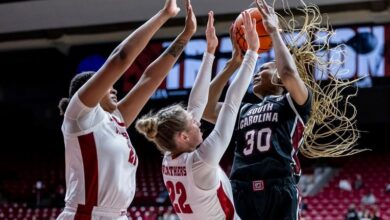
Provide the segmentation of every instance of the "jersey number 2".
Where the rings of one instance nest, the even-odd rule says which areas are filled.
[[[130,152],[128,162],[131,164],[135,166],[137,162],[137,157],[134,150],[133,149],[129,144]]]
[[[247,132],[246,131],[245,137],[247,145],[247,146],[243,151],[244,155],[248,156],[252,154],[254,149],[255,144],[257,149],[257,150],[261,152],[263,152],[268,151],[270,147],[271,133],[272,132],[270,128],[264,128],[258,131],[256,130],[251,130]]]
[[[193,213],[193,212],[189,204],[185,204],[187,198],[186,191],[184,186],[181,182],[177,182],[174,186],[174,183],[171,181],[167,181],[166,184],[167,189],[168,189],[170,199],[173,204],[174,209],[176,213]],[[175,200],[177,194],[179,196],[178,201],[179,202],[175,203]]]

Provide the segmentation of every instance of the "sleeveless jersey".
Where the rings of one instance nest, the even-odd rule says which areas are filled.
[[[228,178],[220,166],[215,167],[211,166],[206,167],[209,169],[218,169],[217,175],[220,181],[215,187],[209,190],[201,190],[195,183],[192,169],[193,160],[197,153],[196,151],[189,153],[184,153],[173,160],[169,153],[165,154],[162,165],[162,170],[164,182],[168,191],[174,210],[180,219],[193,220],[225,220],[239,219],[233,207],[233,199],[231,186]]]
[[[250,181],[262,179],[269,179],[296,176],[298,181],[301,171],[297,155],[299,147],[302,143],[303,137],[304,125],[307,121],[310,115],[311,103],[311,92],[305,104],[301,106],[297,105],[291,98],[289,93],[278,96],[266,96],[263,101],[257,104],[244,104],[241,106],[234,136],[236,145],[231,175],[232,180]]]
[[[89,108],[83,105],[79,99],[77,94],[75,94],[66,112],[62,128],[65,144],[66,176],[66,185],[67,189],[65,198],[66,206],[76,208],[77,212],[90,213],[92,212],[93,207],[100,207],[116,209],[127,209],[134,197],[136,184],[135,179],[138,162],[137,156],[131,143],[122,117],[118,109],[112,114],[105,112],[99,105],[94,108]],[[69,132],[71,127],[78,127],[80,131],[76,132]],[[82,114],[78,119],[71,118],[71,114],[75,115]],[[83,123],[81,130],[79,123]]]

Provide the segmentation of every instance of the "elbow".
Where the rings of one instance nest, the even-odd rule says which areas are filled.
[[[122,48],[119,52],[118,56],[121,61],[122,59],[122,61],[127,59],[128,56],[125,50]]]
[[[121,44],[116,47],[110,55],[111,59],[113,59],[121,61],[126,61],[129,57],[129,48],[130,48],[134,47],[129,43],[127,45],[125,44]]]
[[[283,68],[279,71],[278,72],[279,76],[282,81],[282,82],[295,77],[299,76],[299,75],[296,69],[292,67],[285,67]]]
[[[114,53],[113,54],[113,58],[121,61],[125,61],[127,59],[128,55],[124,49],[123,47],[119,47],[118,49],[119,50]]]
[[[110,54],[106,62],[112,63],[116,65],[122,65],[126,64],[128,58],[128,54],[122,49],[124,48],[118,47]]]

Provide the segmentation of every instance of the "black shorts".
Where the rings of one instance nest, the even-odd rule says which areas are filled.
[[[243,220],[298,220],[299,216],[298,212],[299,194],[295,182],[292,177],[287,178],[263,180],[259,180],[248,182],[233,180],[231,181],[235,207],[238,214]]]

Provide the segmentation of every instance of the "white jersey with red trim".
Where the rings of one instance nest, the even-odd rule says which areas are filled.
[[[101,207],[113,210],[126,210],[132,201],[135,193],[136,181],[135,181],[138,162],[137,156],[129,138],[122,116],[118,110],[111,114],[104,111],[99,105],[93,108],[89,108],[83,104],[76,93],[71,100],[65,114],[62,130],[64,136],[65,146],[66,174],[66,185],[67,187],[65,199],[67,208],[68,207],[77,209],[76,214],[90,215],[92,211]]]
[[[207,190],[203,190],[196,185],[193,172],[193,165],[194,157],[198,157],[197,151],[189,153],[184,153],[173,160],[171,156],[168,152],[164,157],[162,165],[162,170],[164,182],[169,194],[174,210],[180,219],[193,220],[225,220],[239,219],[235,211],[233,204],[233,199],[231,186],[228,178],[223,170],[218,166],[200,166],[201,169],[216,169],[216,175],[219,180],[215,187]]]
[[[221,108],[217,121],[213,130],[210,134],[200,145],[195,151],[183,153],[174,160],[169,152],[165,154],[162,166],[163,178],[175,211],[181,219],[196,220],[238,220],[240,219],[234,209],[232,191],[229,179],[219,165],[221,159],[229,144],[233,132],[235,119],[237,115],[240,103],[250,82],[250,77],[254,69],[258,55],[255,51],[248,50],[244,56],[244,60],[237,74],[227,92],[224,103]],[[199,121],[206,106],[211,76],[211,69],[214,56],[205,52],[202,63],[189,98],[189,102],[187,110],[192,114],[194,120]]]

